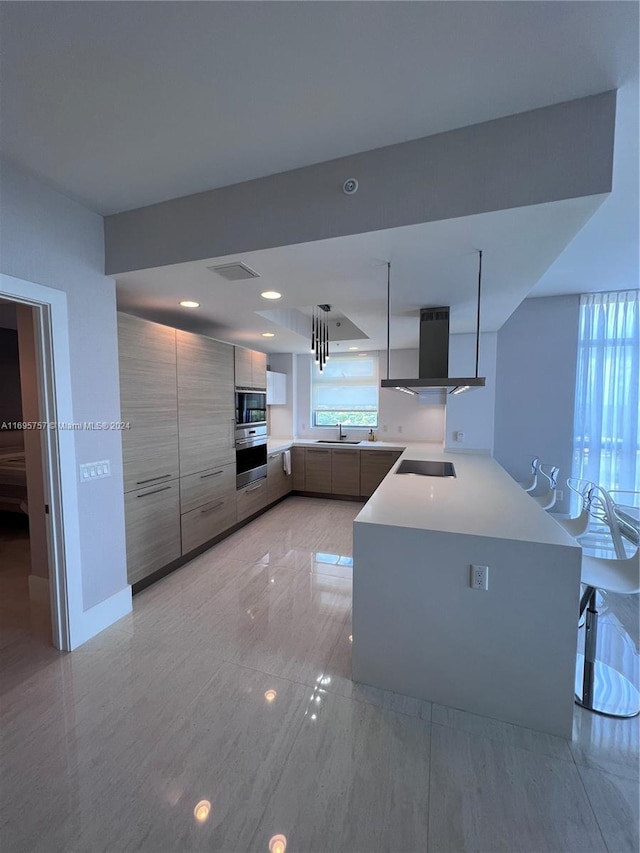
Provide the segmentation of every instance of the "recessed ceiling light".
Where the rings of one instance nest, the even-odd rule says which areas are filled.
[[[200,307],[200,303],[196,302],[196,301],[185,300],[180,302],[180,306],[187,308],[195,308]]]
[[[274,333],[270,332],[261,333],[263,337],[268,337],[270,338],[275,336]]]
[[[348,348],[348,349],[352,351],[358,350],[358,347],[356,346],[352,346]]]
[[[265,291],[261,293],[261,296],[266,299],[272,299],[272,300],[281,298],[281,293],[280,293],[276,291]]]

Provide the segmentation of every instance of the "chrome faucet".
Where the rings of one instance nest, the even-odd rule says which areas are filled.
[[[347,438],[346,433],[343,433],[342,429],[342,425],[343,424],[339,423],[337,425],[339,429],[339,440],[341,441]]]

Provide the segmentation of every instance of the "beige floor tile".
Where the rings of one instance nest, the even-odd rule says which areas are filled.
[[[607,850],[579,777],[577,766],[567,761],[550,758],[446,726],[432,724],[432,743],[429,822],[429,853],[480,851],[487,853],[588,853]]]

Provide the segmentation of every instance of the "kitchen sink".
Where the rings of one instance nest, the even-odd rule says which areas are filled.
[[[362,442],[358,441],[338,440],[316,440],[316,443],[330,444],[341,445],[358,445]]]

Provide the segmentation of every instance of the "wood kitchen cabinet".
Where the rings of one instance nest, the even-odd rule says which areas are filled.
[[[403,451],[383,450],[362,450],[360,453],[360,495],[367,497],[371,495],[382,481],[393,465],[401,455]]]
[[[235,461],[234,410],[234,349],[231,345],[202,336],[177,330],[177,376],[180,471],[183,476],[208,470],[215,466],[231,464]]]
[[[304,447],[305,459],[305,482],[304,489],[309,492],[326,493],[331,493],[331,448]]]
[[[353,448],[331,448],[331,493],[337,495],[360,496],[360,450]]]
[[[178,480],[159,484],[126,493],[124,497],[126,524],[127,577],[129,583],[136,583],[181,556],[179,485]]]
[[[186,554],[226,531],[237,522],[237,510],[235,488],[233,492],[229,492],[181,515],[181,523],[182,554]]]
[[[296,491],[305,491],[305,448],[301,447],[292,447],[291,452],[292,478],[292,489]]]
[[[174,329],[124,314],[118,313],[118,326],[120,392],[122,421],[131,425],[122,431],[124,486],[125,493],[161,481],[166,481],[179,477],[178,434],[178,403],[176,387],[176,333]]]
[[[262,390],[266,390],[267,384],[266,368],[267,358],[265,353],[260,352],[240,347],[235,347],[235,386],[241,388],[254,388]]]
[[[254,483],[250,484],[236,492],[237,508],[237,520],[239,522],[249,517],[265,507],[267,504],[267,479],[264,478]]]
[[[267,459],[267,497],[268,503],[272,503],[290,492],[292,488],[292,476],[285,473],[283,465],[283,451],[278,451],[273,453],[269,453]]]

